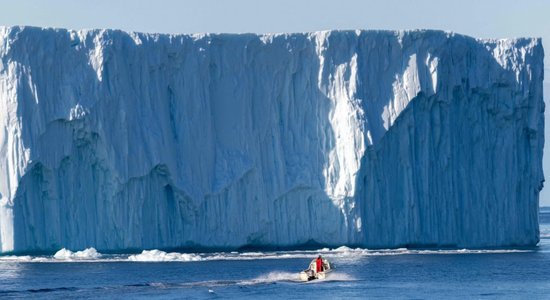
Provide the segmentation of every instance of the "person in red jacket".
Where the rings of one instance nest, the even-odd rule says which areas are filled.
[[[324,265],[323,260],[320,254],[316,260],[316,272],[323,272],[324,270]]]

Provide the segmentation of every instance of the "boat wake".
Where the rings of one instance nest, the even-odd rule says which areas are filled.
[[[87,291],[91,292],[95,290],[108,291],[126,289],[138,289],[142,288],[165,289],[179,289],[208,288],[208,293],[214,293],[218,288],[222,288],[230,286],[252,286],[281,283],[296,284],[312,284],[325,282],[348,281],[356,280],[348,274],[337,272],[332,272],[327,278],[306,282],[300,281],[298,273],[273,271],[267,274],[250,279],[232,280],[217,280],[197,281],[180,283],[166,282],[156,282],[140,283],[121,285],[94,287],[63,287],[36,289],[18,290],[0,290],[0,297],[7,296],[44,294],[54,294],[67,291],[84,293]]]
[[[280,282],[300,282],[299,277],[297,272],[293,273],[289,272],[270,272],[270,273],[248,280],[244,280],[237,283],[240,285],[247,285],[266,284]]]
[[[274,271],[251,279],[235,280],[217,280],[193,282],[178,284],[179,287],[208,287],[213,288],[233,285],[242,286],[246,286],[261,285],[279,283],[287,283],[291,284],[296,283],[302,284],[307,283],[309,284],[314,283],[328,282],[347,281],[353,281],[357,279],[348,274],[337,272],[332,272],[326,279],[322,279],[306,282],[300,281],[298,272],[288,272]]]
[[[293,273],[289,272],[271,272],[265,275],[256,277],[255,279],[245,280],[235,283],[241,285],[252,285],[261,284],[280,283],[284,282],[293,283],[316,283],[334,281],[352,281],[356,280],[354,277],[348,274],[340,272],[333,272],[329,273],[325,279],[321,279],[304,282],[299,279],[299,275],[297,272]]]

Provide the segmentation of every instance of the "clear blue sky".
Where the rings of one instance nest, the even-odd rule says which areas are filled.
[[[499,38],[525,36],[543,38],[543,43],[550,58],[550,0],[463,0],[459,1],[397,0],[331,0],[312,1],[286,0],[271,1],[251,0],[216,1],[202,0],[185,1],[165,0],[150,1],[100,0],[87,1],[81,0],[24,0],[10,1],[0,0],[0,25],[32,25],[75,29],[94,28],[114,28],[132,31],[174,33],[219,32],[298,32],[331,29],[411,29],[424,28],[448,30],[477,37]],[[550,206],[550,179],[548,186],[541,192],[541,205]],[[544,161],[545,174],[550,178],[550,152],[546,149]],[[546,100],[550,95],[550,79],[544,83]],[[550,75],[549,58],[545,58],[545,72]],[[550,130],[546,129],[546,140],[550,142]]]

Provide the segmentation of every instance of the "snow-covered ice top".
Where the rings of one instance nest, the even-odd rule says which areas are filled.
[[[101,250],[174,247],[209,247],[232,248],[248,245],[297,245],[307,243],[393,247],[405,245],[449,245],[472,246],[533,245],[538,239],[536,208],[542,180],[543,112],[542,90],[543,52],[540,39],[481,40],[442,31],[327,31],[310,33],[261,35],[241,34],[162,35],[106,30],[75,31],[26,27],[0,27],[0,248],[2,252],[95,247]]]

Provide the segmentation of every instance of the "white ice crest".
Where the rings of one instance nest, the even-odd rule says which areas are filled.
[[[77,120],[84,118],[89,112],[88,110],[81,105],[80,104],[76,104],[73,108],[70,109],[69,118],[70,121]]]

